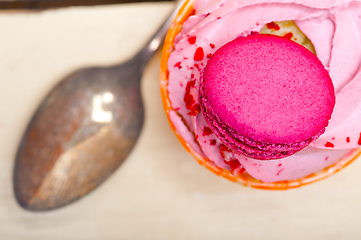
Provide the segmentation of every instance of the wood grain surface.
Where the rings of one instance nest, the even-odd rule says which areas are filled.
[[[59,8],[73,6],[81,6],[104,5],[124,3],[145,2],[159,2],[174,1],[172,0],[0,0],[0,10],[13,10],[11,11],[18,10],[40,10],[54,8]]]
[[[43,97],[58,80],[75,70],[90,65],[108,65],[120,62],[136,52],[169,13],[173,5],[169,3],[137,3],[104,6],[76,7],[43,11],[39,13],[0,14],[0,240],[151,240],[194,240],[232,239],[261,240],[336,240],[340,239],[355,240],[361,239],[361,161],[355,161],[350,166],[329,178],[302,188],[283,191],[267,191],[248,188],[228,181],[204,169],[183,149],[170,129],[162,107],[159,86],[159,54],[150,63],[144,75],[142,85],[146,114],[144,129],[134,150],[124,164],[100,187],[79,201],[59,210],[42,213],[35,213],[24,210],[17,204],[13,194],[12,175],[15,154],[23,132],[31,116]]]

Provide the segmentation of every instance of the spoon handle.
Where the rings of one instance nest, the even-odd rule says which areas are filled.
[[[139,61],[140,65],[140,71],[143,71],[148,62],[159,48],[163,42],[167,33],[167,32],[180,8],[185,1],[186,0],[178,0],[175,2],[177,2],[176,6],[172,13],[169,15],[167,19],[160,27],[156,32],[148,41],[142,49],[138,52],[134,58],[135,58]]]

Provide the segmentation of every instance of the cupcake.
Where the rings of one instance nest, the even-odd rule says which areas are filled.
[[[361,53],[360,26],[361,1],[319,1],[305,0],[293,1],[281,0],[276,2],[243,0],[227,1],[198,0],[185,2],[168,33],[162,57],[161,70],[161,91],[165,110],[172,128],[183,145],[206,168],[230,180],[257,188],[272,189],[284,189],[301,186],[326,177],[341,169],[359,155],[361,143],[361,78],[360,73]]]

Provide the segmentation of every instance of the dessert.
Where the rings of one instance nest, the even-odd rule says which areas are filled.
[[[198,161],[212,171],[233,181],[238,181],[246,185],[262,188],[275,188],[279,189],[299,186],[323,178],[347,165],[360,151],[361,139],[361,125],[359,119],[361,115],[361,78],[360,74],[361,52],[360,33],[359,33],[361,6],[361,1],[320,1],[302,0],[294,1],[280,0],[276,2],[241,0],[225,0],[219,1],[201,0],[194,3],[195,12],[193,12],[193,1],[185,4],[168,35],[162,61],[162,95],[168,117],[182,143],[195,155]],[[199,90],[201,78],[208,61],[217,50],[232,40],[258,33],[267,24],[293,20],[311,42],[318,58],[331,77],[336,95],[336,103],[330,120],[325,132],[308,146],[293,155],[272,160],[259,160],[239,153],[230,148],[215,135],[202,113]]]

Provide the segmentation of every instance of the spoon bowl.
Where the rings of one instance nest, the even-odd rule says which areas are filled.
[[[141,51],[131,59],[119,65],[108,67],[92,67],[79,70],[66,77],[50,91],[38,108],[30,122],[21,141],[16,157],[13,182],[16,199],[23,208],[34,211],[42,211],[54,209],[64,206],[80,198],[98,186],[114,172],[125,160],[135,145],[141,132],[144,120],[144,111],[140,88],[140,84],[144,68],[155,52],[159,48],[174,17],[182,3],[178,3],[176,8]]]

